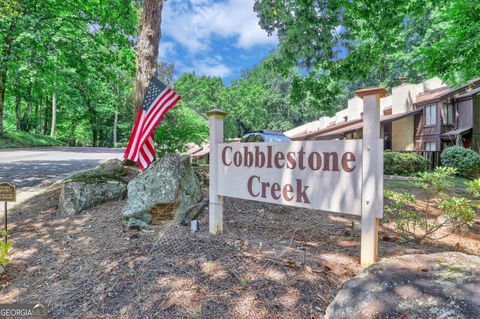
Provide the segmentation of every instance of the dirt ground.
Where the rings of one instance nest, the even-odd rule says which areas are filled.
[[[224,234],[216,238],[208,234],[207,211],[199,217],[200,231],[192,235],[189,226],[176,226],[168,221],[140,232],[124,230],[120,213],[123,201],[105,203],[74,217],[57,217],[59,188],[53,188],[25,202],[10,215],[10,240],[14,243],[7,273],[0,275],[0,303],[27,302],[48,304],[51,318],[323,318],[324,311],[344,282],[359,272],[359,231],[355,217],[226,198],[224,213]],[[458,250],[473,254],[480,254],[479,220],[470,231],[477,234],[460,240],[453,239],[421,245],[399,243],[398,238],[387,229],[381,228],[379,238],[380,255],[384,257],[401,254]]]

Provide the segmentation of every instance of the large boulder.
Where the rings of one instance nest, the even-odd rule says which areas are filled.
[[[445,252],[443,253],[406,255],[384,259],[367,268],[350,281],[346,282],[326,311],[326,317],[331,319],[382,318],[457,318],[467,319],[480,318],[480,257],[456,252]]]
[[[151,222],[155,223],[161,220],[172,219],[178,224],[184,222],[187,215],[188,208],[197,203],[202,199],[202,195],[199,181],[192,167],[188,156],[182,156],[174,154],[169,154],[153,162],[149,167],[135,178],[130,181],[128,185],[128,200],[122,210],[122,214],[129,228],[142,228]]]
[[[84,210],[103,202],[120,199],[126,195],[127,187],[127,181],[125,178],[126,173],[123,168],[122,163],[118,160],[111,160],[101,164],[90,171],[86,171],[75,175],[64,181],[60,195],[58,213],[63,216],[74,215],[78,214]]]

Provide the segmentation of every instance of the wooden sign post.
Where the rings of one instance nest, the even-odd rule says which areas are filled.
[[[210,127],[210,152],[209,225],[210,234],[220,235],[223,231],[223,200],[224,196],[279,204],[361,216],[362,223],[361,238],[361,265],[367,266],[375,262],[378,257],[378,218],[382,218],[383,206],[383,141],[380,137],[380,106],[379,99],[386,93],[384,88],[371,88],[355,92],[364,99],[364,115],[363,140],[295,141],[291,142],[239,143],[223,143],[223,120],[226,113],[220,110],[213,110],[208,112]]]
[[[363,99],[363,144],[362,148],[363,160],[362,204],[361,229],[361,266],[368,266],[373,263],[378,259],[378,219],[382,218],[383,206],[383,143],[378,143],[380,136],[380,98],[386,96],[386,89],[377,87],[360,90],[354,93]]]
[[[224,117],[228,114],[221,110],[215,109],[208,112],[210,131],[210,148],[209,163],[210,167],[209,172],[210,176],[209,181],[209,232],[213,234],[218,235],[223,232],[223,197],[218,195],[218,170],[216,169],[218,166],[218,144],[223,143],[224,137],[224,125],[223,127]]]
[[[13,184],[12,184],[4,182],[0,183],[0,202],[4,200],[4,229],[7,233],[8,229],[8,219],[7,206],[7,202],[15,202],[16,200],[16,186]],[[7,234],[4,238],[6,244],[8,241]]]

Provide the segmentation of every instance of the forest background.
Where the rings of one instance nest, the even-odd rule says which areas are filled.
[[[347,100],[356,89],[371,86],[383,86],[390,88],[399,84],[402,77],[414,83],[435,75],[454,87],[480,75],[480,0],[408,0],[390,1],[386,0],[264,1],[252,1],[252,9],[257,13],[260,27],[279,39],[278,48],[265,57],[259,65],[243,70],[239,78],[226,85],[220,77],[200,76],[194,73],[175,74],[175,66],[157,59],[157,76],[182,96],[181,102],[168,113],[156,131],[156,141],[162,151],[183,151],[190,142],[200,144],[208,138],[208,122],[202,115],[209,109],[220,108],[229,112],[226,123],[226,137],[237,137],[253,130],[267,129],[284,131],[346,107]],[[34,136],[49,136],[62,143],[74,146],[123,147],[128,141],[135,116],[135,94],[136,66],[141,58],[136,49],[142,25],[142,12],[152,3],[161,0],[89,0],[81,1],[49,0],[0,0],[0,145],[20,132]]]

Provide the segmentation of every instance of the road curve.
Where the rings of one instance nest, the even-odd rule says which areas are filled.
[[[6,149],[0,151],[0,182],[8,182],[16,184],[20,199],[25,199],[22,193],[32,193],[41,186],[43,181],[48,180],[57,180],[65,177],[76,171],[87,169],[95,166],[101,162],[110,159],[116,158],[122,159],[124,150],[120,149],[98,148],[90,148],[84,147],[80,148],[68,147],[42,147],[38,148]]]

